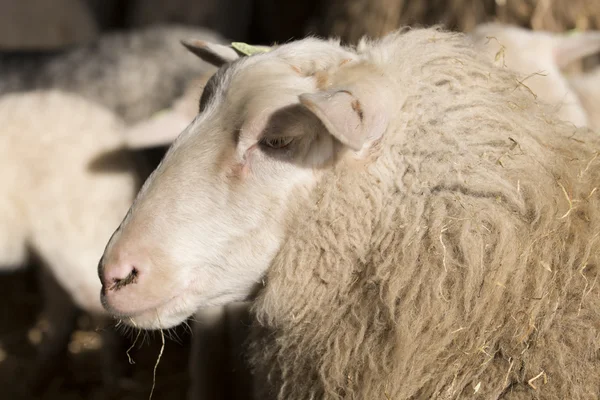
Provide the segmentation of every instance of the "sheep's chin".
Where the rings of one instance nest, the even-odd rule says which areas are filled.
[[[145,310],[135,314],[127,316],[120,316],[120,320],[124,325],[139,329],[150,330],[169,329],[181,324],[195,312],[195,308],[186,306],[186,299],[179,297],[172,299],[166,303],[157,307]]]
[[[131,316],[126,316],[121,318],[122,323],[130,327],[147,330],[151,330],[170,329],[182,323],[201,309],[206,307],[223,306],[229,303],[246,299],[248,297],[232,294],[227,294],[209,299],[196,299],[181,295],[174,298],[159,307],[153,308]]]
[[[153,309],[132,317],[127,317],[121,320],[123,323],[128,326],[139,329],[150,330],[156,330],[172,328],[180,324],[194,313],[183,312],[177,313],[165,313],[160,311],[160,309]]]

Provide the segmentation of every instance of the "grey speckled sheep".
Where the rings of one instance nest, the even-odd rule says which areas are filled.
[[[196,52],[223,65],[206,86],[199,115],[182,133],[138,194],[129,213],[107,245],[99,269],[104,307],[128,323],[148,330],[176,326],[198,309],[253,297],[256,328],[251,347],[259,399],[333,399],[597,399],[600,386],[600,196],[600,137],[592,131],[558,120],[549,105],[534,98],[515,72],[495,67],[464,35],[428,28],[394,33],[376,42],[362,42],[356,49],[313,38],[287,43],[264,53],[241,59],[225,46],[205,44]]]
[[[215,69],[208,64],[201,62],[182,46],[181,39],[193,38],[221,42],[221,37],[205,29],[173,26],[160,26],[124,33],[107,33],[91,44],[59,54],[0,54],[0,95],[9,92],[37,89],[57,89],[75,93],[99,103],[114,111],[128,123],[145,120],[158,111],[170,106],[174,99],[181,95],[191,80]]]

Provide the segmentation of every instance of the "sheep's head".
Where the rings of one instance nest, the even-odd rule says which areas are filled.
[[[144,184],[128,214],[107,245],[99,267],[99,275],[103,284],[102,301],[106,308],[129,324],[148,329],[171,327],[181,322],[201,307],[218,305],[251,297],[283,241],[290,214],[306,200],[322,173],[343,159],[359,160],[369,156],[373,147],[387,129],[392,99],[391,81],[373,64],[361,59],[360,55],[333,42],[310,38],[280,46],[266,53],[242,57],[230,47],[205,43],[186,43],[194,53],[220,67],[207,84],[200,100],[198,115],[175,140],[159,166]]]

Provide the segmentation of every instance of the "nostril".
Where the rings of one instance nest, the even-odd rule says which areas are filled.
[[[116,291],[121,289],[126,286],[136,282],[137,278],[139,274],[138,270],[134,267],[133,267],[128,275],[124,278],[113,278],[111,287],[109,287],[109,290],[113,290]]]

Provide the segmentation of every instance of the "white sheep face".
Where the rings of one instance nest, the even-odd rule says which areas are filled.
[[[258,285],[283,240],[289,214],[307,198],[323,170],[330,167],[346,148],[362,153],[385,129],[384,107],[374,101],[383,90],[363,75],[374,68],[359,61],[357,55],[341,48],[338,44],[314,39],[288,44],[268,53],[240,59],[223,66],[207,85],[200,104],[201,112],[175,141],[162,162],[140,191],[129,213],[108,244],[99,266],[99,274],[103,284],[102,299],[106,308],[129,324],[148,329],[167,328],[180,323],[201,307],[219,305],[248,298]],[[211,57],[219,53],[229,62],[236,58],[225,47],[209,48]]]

